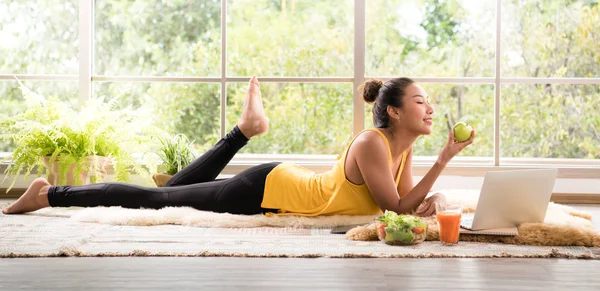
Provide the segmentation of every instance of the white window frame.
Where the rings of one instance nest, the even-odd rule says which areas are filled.
[[[502,78],[501,73],[501,7],[502,0],[497,0],[495,50],[495,77],[419,78],[412,78],[419,83],[448,84],[482,84],[495,85],[494,110],[494,142],[493,157],[474,158],[470,157],[456,157],[447,167],[443,174],[467,176],[482,176],[486,171],[495,170],[531,168],[559,168],[559,178],[600,178],[600,160],[570,159],[500,158],[500,88],[506,84],[600,84],[600,78]],[[92,96],[94,82],[170,82],[221,83],[220,102],[220,132],[223,137],[226,132],[225,124],[227,83],[246,82],[248,78],[227,76],[227,27],[226,23],[227,9],[227,0],[221,0],[221,77],[193,77],[189,76],[179,77],[153,76],[106,76],[93,74],[93,66],[94,0],[79,0],[79,75],[32,75],[28,74],[12,75],[0,75],[0,80],[14,80],[15,77],[22,80],[63,81],[79,81],[79,103],[83,103]],[[353,136],[364,128],[364,103],[360,94],[356,89],[368,78],[376,78],[384,80],[392,78],[391,76],[365,76],[365,49],[366,45],[365,24],[366,0],[354,0],[354,77],[327,77],[323,78],[313,77],[260,77],[261,82],[312,83],[352,83],[354,88],[353,101]],[[318,171],[328,170],[335,161],[335,155],[280,155],[238,154],[225,169],[224,174],[233,174],[254,165],[273,160],[294,162]],[[423,175],[435,161],[435,157],[416,156],[413,160],[413,170],[416,175]]]

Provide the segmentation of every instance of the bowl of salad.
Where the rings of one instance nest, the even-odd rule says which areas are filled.
[[[386,210],[384,214],[376,219],[376,227],[378,238],[387,244],[392,245],[412,245],[420,243],[425,240],[427,231],[427,223],[419,217],[410,215],[399,215],[393,211],[388,211]]]

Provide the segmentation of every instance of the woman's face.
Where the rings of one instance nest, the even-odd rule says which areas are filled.
[[[429,97],[425,91],[420,85],[414,83],[406,88],[406,94],[403,98],[403,107],[400,111],[400,124],[416,134],[423,135],[431,134],[432,130],[434,109],[429,102]]]

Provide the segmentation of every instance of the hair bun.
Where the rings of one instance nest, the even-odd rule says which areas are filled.
[[[364,86],[363,96],[364,100],[368,103],[373,103],[376,99],[379,93],[380,88],[383,86],[383,82],[380,80],[370,80],[366,82],[365,82],[363,86]]]

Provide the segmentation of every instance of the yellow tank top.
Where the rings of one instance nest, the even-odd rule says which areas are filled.
[[[349,148],[358,135],[357,135],[338,158],[332,169],[326,172],[317,174],[315,172],[291,163],[282,163],[275,167],[267,176],[263,199],[261,207],[275,209],[279,209],[278,213],[267,213],[266,216],[280,215],[316,216],[321,215],[377,215],[382,211],[372,198],[371,194],[365,183],[358,185],[348,181],[345,175],[345,163]],[[384,139],[388,149],[390,168],[392,165],[392,157],[389,142],[385,135],[378,129],[372,128],[361,131],[375,131]],[[406,153],[404,151],[398,173],[395,179],[396,187],[399,183],[406,159]]]

